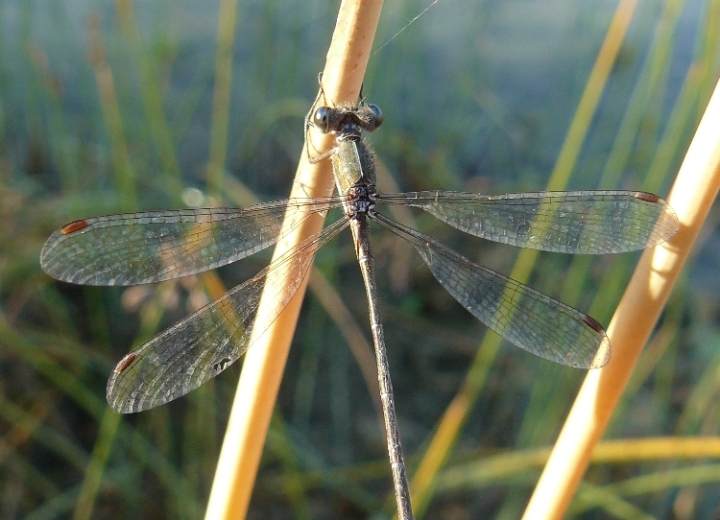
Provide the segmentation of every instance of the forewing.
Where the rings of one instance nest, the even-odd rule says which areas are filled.
[[[73,222],[52,233],[41,252],[41,266],[48,274],[62,281],[90,285],[130,285],[155,282],[202,272],[233,262],[267,248],[279,239],[284,219],[292,224],[284,230],[289,232],[303,222],[310,214],[325,211],[340,204],[338,199],[292,199],[260,204],[241,209],[227,208],[213,208],[155,211],[97,217]]]
[[[520,247],[546,251],[576,254],[600,254],[625,252],[651,247],[663,242],[675,234],[679,226],[675,213],[665,201],[650,193],[626,191],[581,191],[522,193],[493,196],[478,194],[440,191],[381,195],[380,201],[393,204],[407,204],[421,208],[454,227],[475,236]]]

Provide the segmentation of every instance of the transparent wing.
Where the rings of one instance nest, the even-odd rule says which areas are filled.
[[[315,252],[348,225],[348,219],[344,217],[305,241],[252,278],[132,351],[118,363],[108,382],[106,399],[113,409],[121,413],[131,413],[146,410],[163,404],[187,393],[223,371],[246,351],[255,325],[255,318],[263,289],[273,306],[265,323],[268,327],[285,307],[296,292],[312,263]],[[272,285],[272,272],[280,267],[290,269],[294,274],[290,283]]]
[[[457,301],[484,324],[504,338],[523,349],[541,357],[561,364],[579,368],[595,368],[603,366],[609,361],[610,351],[609,341],[601,325],[592,318],[552,298],[498,273],[468,260],[427,235],[401,225],[379,214],[374,214],[374,220],[411,243],[417,250],[435,277]]]
[[[288,233],[314,213],[323,212],[342,204],[339,198],[321,199],[295,199],[259,204],[242,209],[228,208],[212,208],[142,212],[98,217],[73,222],[52,233],[41,252],[41,266],[51,276],[62,281],[91,285],[133,285],[160,281],[202,272],[233,262],[262,250],[273,244],[280,238],[283,221],[286,217],[293,224],[287,229]]]
[[[581,191],[522,193],[493,196],[478,194],[440,191],[380,195],[380,202],[409,205],[421,208],[454,227],[475,236],[519,247],[574,254],[601,254],[626,252],[654,246],[673,236],[680,226],[675,213],[665,201],[650,193],[626,191]]]

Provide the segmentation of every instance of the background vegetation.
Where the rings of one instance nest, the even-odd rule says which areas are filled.
[[[103,397],[106,378],[124,353],[208,300],[208,280],[191,279],[126,289],[76,287],[53,281],[38,268],[42,243],[55,228],[76,218],[131,210],[225,204],[239,205],[286,196],[303,140],[302,121],[311,104],[336,15],[336,1],[240,2],[230,62],[218,57],[219,2],[100,0],[0,0],[0,490],[0,518],[199,518],[204,510],[240,364],[185,398],[137,416],[121,417],[109,411]],[[545,189],[617,4],[550,0],[511,2],[442,0],[394,39],[390,39],[428,4],[389,0],[363,92],[383,108],[386,123],[371,140],[382,164],[381,188],[386,191],[442,188],[496,193]],[[250,510],[250,518],[379,518],[392,513],[386,456],[372,396],[345,338],[347,324],[336,324],[322,303],[328,295],[316,281],[304,307]],[[567,189],[615,188],[648,189],[665,196],[720,70],[720,7],[715,0],[640,2],[585,139],[570,169]],[[428,518],[519,518],[540,471],[542,455],[533,450],[552,445],[584,373],[545,362],[504,343],[495,356],[488,355],[476,383],[478,395],[429,504]],[[720,295],[714,213],[605,438],[715,436],[719,425]],[[411,466],[417,463],[446,407],[460,387],[486,333],[432,278],[414,253],[378,231],[374,246],[401,431]],[[716,518],[720,509],[720,465],[711,460],[662,458],[638,463],[630,450],[605,463],[592,465],[571,512],[574,518]],[[606,325],[639,256],[577,258],[540,254],[527,283],[587,312]],[[317,264],[368,339],[366,303],[348,235],[319,254]],[[462,236],[419,214],[403,217],[484,264],[509,274],[519,251]],[[219,270],[226,287],[245,279],[267,263],[268,254]],[[231,93],[227,106],[212,104],[217,74],[231,74]],[[220,179],[208,180],[208,163],[225,164]]]

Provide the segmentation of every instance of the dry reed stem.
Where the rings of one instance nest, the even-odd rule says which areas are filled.
[[[611,361],[606,367],[589,373],[577,397],[523,517],[527,520],[562,518],[586,469],[594,447],[599,440],[621,396],[636,363],[698,234],[720,187],[720,135],[717,130],[717,123],[720,119],[720,82],[716,87],[679,171],[668,200],[680,219],[680,230],[671,240],[653,249],[644,252],[608,329],[608,333],[613,349]]]
[[[272,302],[261,302],[254,329],[263,332],[246,355],[223,444],[205,518],[214,520],[245,518],[266,435],[307,282],[305,280],[296,295],[277,319],[268,326],[263,324],[264,316],[274,307]],[[360,90],[382,6],[382,0],[345,0],[341,6],[323,74],[323,86],[327,101],[338,105],[355,103]],[[303,149],[290,197],[310,197],[325,196],[332,191],[332,177],[329,161],[322,161],[313,165],[308,163],[305,149]],[[278,243],[274,255],[275,259],[321,229],[324,220],[319,217],[312,217],[294,233]],[[315,148],[325,150],[332,144],[330,136],[312,137]],[[279,273],[272,283],[277,284],[290,277],[292,273]]]

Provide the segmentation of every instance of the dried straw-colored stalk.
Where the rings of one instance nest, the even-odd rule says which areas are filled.
[[[613,349],[611,361],[605,368],[590,371],[577,397],[523,517],[527,520],[538,520],[562,518],[586,469],[594,447],[601,437],[624,390],[641,353],[720,188],[720,134],[717,129],[720,118],[720,81],[712,96],[683,162],[668,199],[680,219],[680,230],[671,240],[655,248],[644,252],[608,329],[608,333]]]
[[[306,286],[306,279],[297,294],[279,317],[269,326],[264,325],[265,308],[273,308],[273,302],[261,303],[254,329],[265,332],[254,342],[246,355],[235,399],[233,404],[205,518],[214,520],[245,517],[273,409]],[[339,105],[355,103],[361,87],[382,5],[382,0],[346,0],[342,3],[327,59],[322,81],[327,102]],[[332,176],[328,160],[313,165],[308,163],[305,149],[303,149],[290,197],[310,197],[325,196],[332,191]],[[322,228],[323,218],[313,217],[294,233],[277,244],[274,259],[278,257]],[[313,136],[313,145],[321,151],[332,145],[329,136]],[[292,276],[292,273],[280,273],[272,283],[278,284]]]

